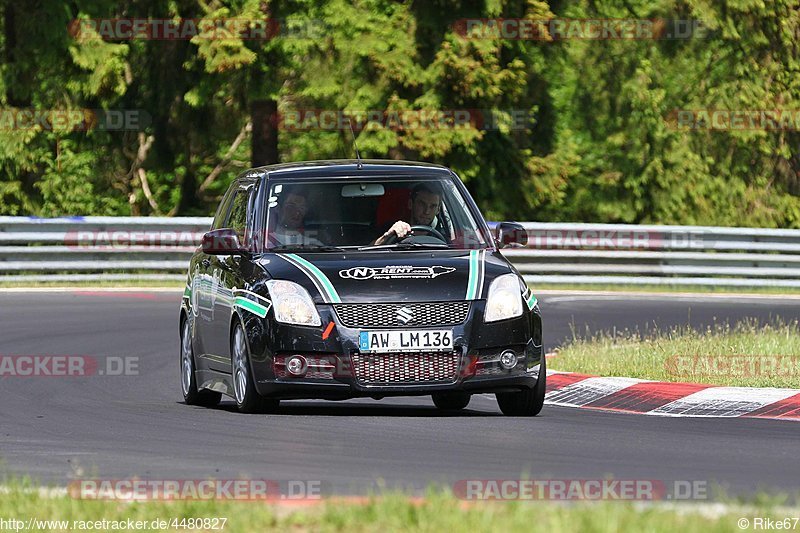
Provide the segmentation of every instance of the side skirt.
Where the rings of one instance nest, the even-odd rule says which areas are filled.
[[[232,381],[232,375],[225,373],[207,369],[205,370],[198,370],[196,373],[196,379],[200,389],[206,389],[222,393],[233,398],[234,392]]]

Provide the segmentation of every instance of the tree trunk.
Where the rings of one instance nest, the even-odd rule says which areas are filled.
[[[273,100],[254,100],[251,108],[252,126],[252,164],[255,167],[279,163],[278,144],[278,127],[277,102]]]

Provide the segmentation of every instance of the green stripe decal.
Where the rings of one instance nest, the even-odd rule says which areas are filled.
[[[234,307],[239,307],[248,311],[262,318],[265,318],[267,314],[269,308],[265,306],[243,297],[236,297],[234,300]]]
[[[536,297],[534,296],[532,292],[526,301],[526,302],[529,308],[529,309],[533,309],[537,303],[538,301]]]
[[[470,251],[469,264],[469,274],[467,286],[466,300],[474,300],[478,289],[477,285],[478,283],[478,272],[479,262],[478,260],[480,251],[476,250]]]
[[[190,286],[187,285],[184,290],[183,297],[191,299],[192,290]]]
[[[313,264],[299,256],[295,254],[285,254],[302,265],[317,279],[324,290],[325,294],[322,295],[330,303],[341,303],[341,300],[336,290],[327,276]]]

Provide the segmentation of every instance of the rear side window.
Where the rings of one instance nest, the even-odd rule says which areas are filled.
[[[250,197],[250,192],[252,189],[252,185],[249,186],[243,185],[236,189],[231,205],[231,207],[226,227],[228,227],[235,230],[241,239],[244,235],[247,226],[249,201]]]
[[[214,230],[226,227],[232,199],[238,187],[234,185],[229,188],[219,206],[216,213],[212,226],[212,230]]]

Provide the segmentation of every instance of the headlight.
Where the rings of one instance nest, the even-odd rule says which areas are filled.
[[[310,326],[321,326],[321,319],[309,294],[303,287],[291,281],[279,280],[269,280],[267,284],[273,303],[276,320],[283,323]]]
[[[518,276],[514,274],[507,274],[497,277],[491,284],[489,290],[484,319],[485,322],[490,322],[517,317],[522,315],[523,311],[523,305],[522,296],[520,290],[520,284]]]

